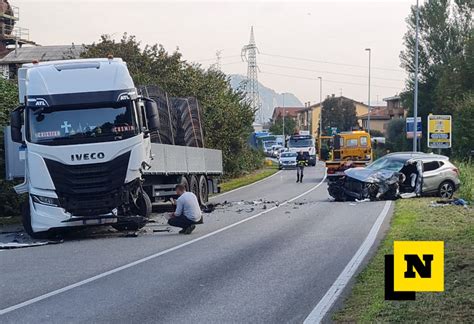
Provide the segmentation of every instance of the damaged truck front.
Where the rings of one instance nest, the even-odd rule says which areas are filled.
[[[19,97],[21,105],[11,113],[11,132],[7,132],[5,138],[7,179],[24,178],[24,183],[15,187],[16,192],[29,196],[22,210],[23,226],[31,237],[45,237],[68,228],[95,225],[111,225],[118,230],[135,230],[144,226],[151,212],[152,202],[169,198],[174,195],[175,184],[182,183],[197,195],[203,204],[207,201],[209,192],[217,192],[217,177],[222,174],[222,151],[203,148],[154,143],[149,135],[161,128],[157,105],[153,100],[139,96],[125,63],[120,58],[70,60],[28,64],[19,69]]]

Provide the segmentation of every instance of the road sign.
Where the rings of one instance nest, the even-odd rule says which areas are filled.
[[[439,149],[451,147],[452,136],[451,117],[450,115],[428,115],[428,147],[431,148],[439,148]]]
[[[406,126],[407,138],[409,139],[411,138],[412,139],[414,135],[414,117],[407,117],[406,120]],[[422,128],[421,117],[417,117],[417,137],[420,138],[422,137]]]

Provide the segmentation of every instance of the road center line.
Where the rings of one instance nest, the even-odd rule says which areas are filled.
[[[357,270],[374,243],[381,226],[390,209],[391,201],[386,201],[383,209],[378,216],[370,231],[358,250],[326,293],[316,306],[304,321],[305,324],[321,323],[327,313],[331,308]]]
[[[270,212],[311,192],[318,188],[325,181],[327,174],[325,169],[324,177],[317,185],[297,196],[288,200],[277,206],[273,207],[249,217],[202,236],[181,244],[138,260],[113,269],[64,287],[14,305],[0,310],[0,315],[3,315],[38,302],[48,298],[68,291],[121,271],[135,266],[184,247],[200,241],[215,235]]]

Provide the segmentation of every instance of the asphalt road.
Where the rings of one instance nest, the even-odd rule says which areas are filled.
[[[0,250],[0,323],[139,322],[190,323],[302,323],[323,297],[363,243],[384,206],[385,202],[355,203],[330,202],[325,182],[319,185],[325,173],[322,167],[306,168],[305,183],[295,184],[295,171],[283,171],[259,183],[215,198],[212,203],[221,203],[214,212],[205,215],[205,222],[191,235],[179,235],[176,229],[169,233],[152,233],[152,227],[137,237],[128,237],[105,230],[92,235],[70,238],[61,244],[13,250]]]

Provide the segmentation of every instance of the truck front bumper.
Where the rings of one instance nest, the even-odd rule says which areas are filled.
[[[31,226],[34,232],[39,232],[46,231],[57,228],[73,227],[91,225],[103,225],[116,223],[118,219],[117,216],[112,213],[94,216],[74,216],[64,210],[64,208],[60,207],[49,206],[34,202],[30,199]]]

